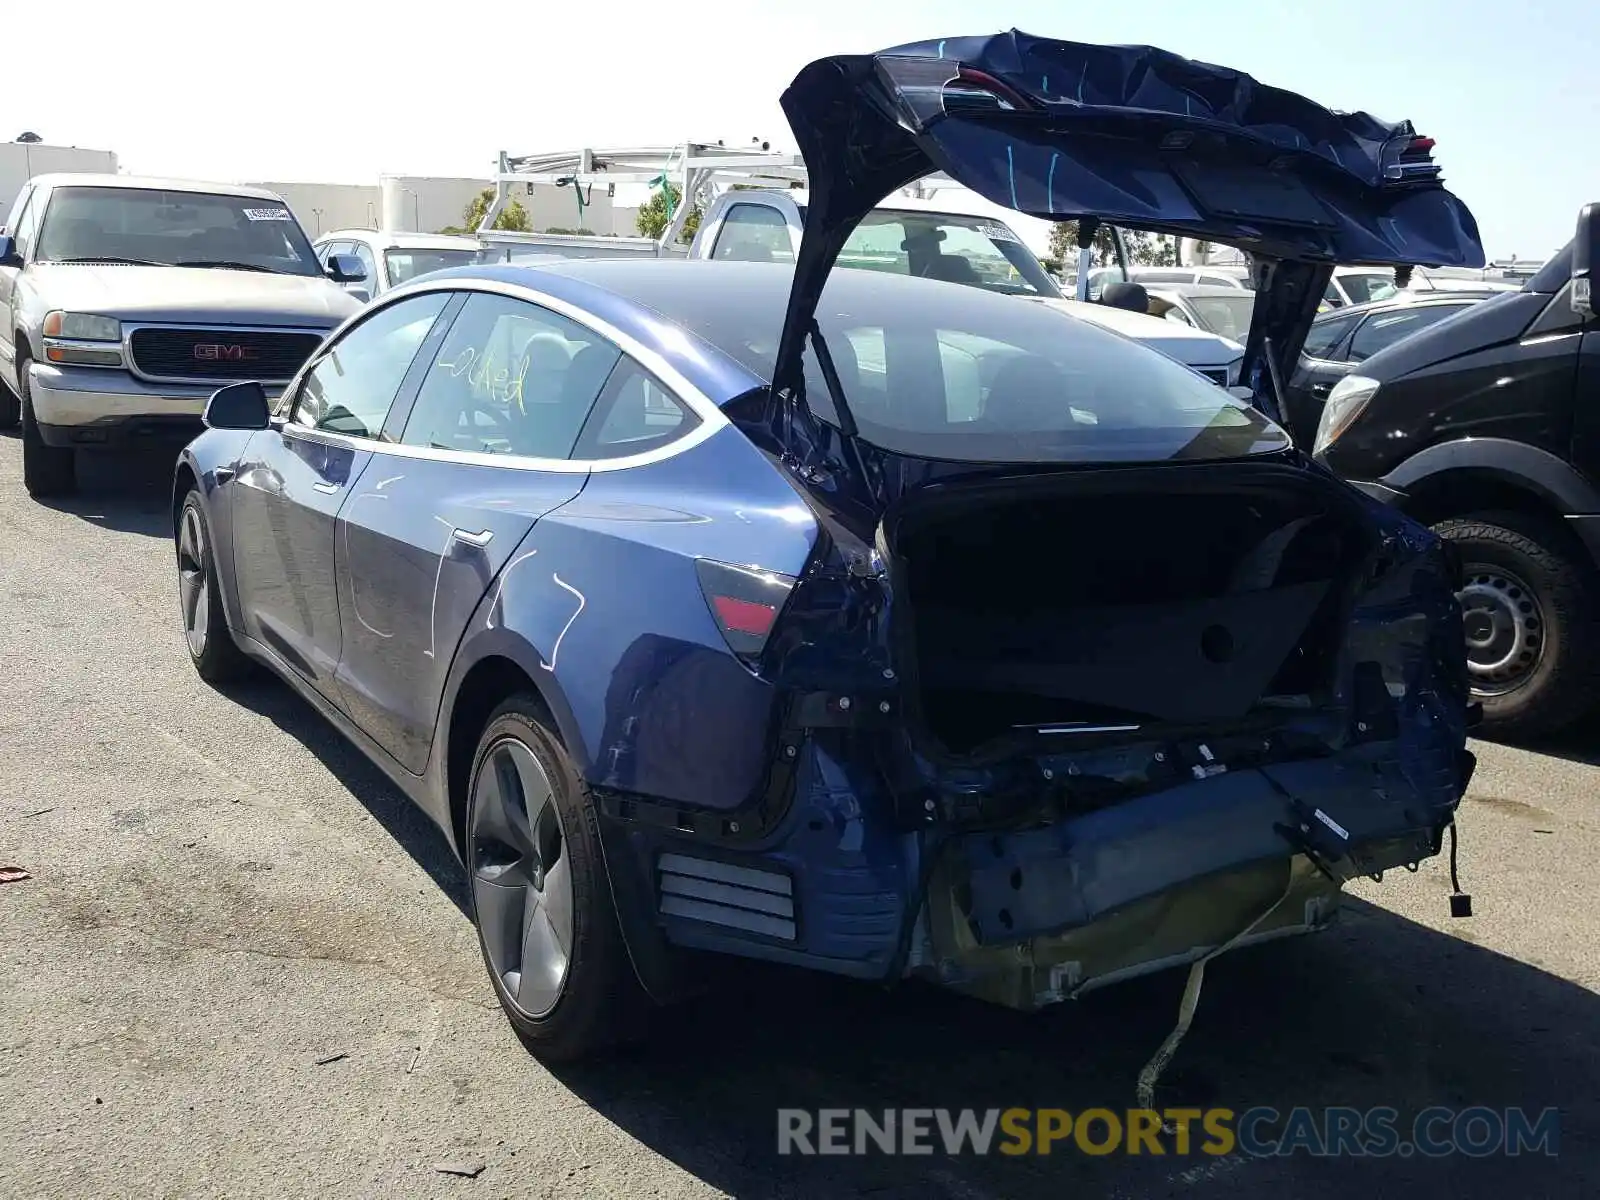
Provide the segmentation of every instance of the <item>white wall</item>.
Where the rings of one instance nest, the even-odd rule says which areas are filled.
[[[36,175],[57,172],[116,173],[119,167],[114,152],[73,147],[9,142],[0,144],[0,222],[4,222],[12,203],[26,181]]]
[[[378,187],[365,185],[267,181],[249,183],[248,186],[262,187],[282,195],[308,234],[313,238],[324,232],[344,228],[377,228],[380,214]]]

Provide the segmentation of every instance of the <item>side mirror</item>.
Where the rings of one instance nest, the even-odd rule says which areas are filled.
[[[340,283],[359,283],[366,280],[367,273],[360,259],[353,255],[334,254],[328,259],[327,274],[334,281]]]
[[[0,233],[0,266],[15,267],[23,267],[22,257],[17,253],[14,238]]]
[[[1574,311],[1584,316],[1600,315],[1596,307],[1597,301],[1592,285],[1593,273],[1600,264],[1597,260],[1600,256],[1600,203],[1590,203],[1580,210],[1573,245],[1571,272],[1572,283],[1571,304]]]
[[[228,385],[215,391],[207,402],[203,416],[205,427],[212,429],[248,430],[265,430],[270,425],[270,403],[260,382],[248,381]]]

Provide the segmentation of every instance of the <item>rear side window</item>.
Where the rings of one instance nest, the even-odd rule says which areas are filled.
[[[700,423],[699,418],[656,379],[631,359],[624,357],[613,371],[585,427],[573,455],[576,459],[614,459],[645,453],[671,443]]]
[[[1461,310],[1466,305],[1435,304],[1402,309],[1395,312],[1374,314],[1366,320],[1351,340],[1349,361],[1359,362],[1412,334],[1430,326]]]
[[[734,204],[723,220],[712,255],[712,259],[745,261],[792,263],[795,259],[788,225],[782,213],[767,205]]]
[[[1314,321],[1304,341],[1303,352],[1306,356],[1327,360],[1358,319],[1350,315],[1329,319],[1321,319]]]
[[[462,308],[424,378],[401,439],[404,444],[445,450],[554,459],[570,458],[578,437],[621,353],[599,335],[556,313],[523,300],[475,292]]]

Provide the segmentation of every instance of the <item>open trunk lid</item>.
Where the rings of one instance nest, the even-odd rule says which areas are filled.
[[[773,390],[803,408],[802,353],[828,273],[850,232],[870,209],[898,188],[939,170],[992,201],[1046,220],[1103,220],[1120,226],[1235,245],[1267,265],[1246,346],[1242,377],[1266,412],[1276,415],[1271,375],[1286,381],[1334,263],[1481,266],[1485,260],[1475,221],[1463,203],[1443,187],[1429,140],[1407,122],[1385,123],[1363,113],[1341,114],[1237,71],[1185,59],[1151,47],[1105,47],[1044,39],[1013,31],[992,36],[947,39],[818,60],[802,70],[781,98],[808,170],[811,201],[777,358]]]

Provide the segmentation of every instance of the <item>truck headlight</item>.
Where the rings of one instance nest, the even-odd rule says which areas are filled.
[[[120,322],[115,318],[83,313],[58,311],[48,312],[43,324],[44,336],[75,340],[120,342],[122,337]]]
[[[99,315],[55,310],[46,315],[43,325],[45,359],[52,363],[109,367],[121,367],[123,363],[121,347],[122,330],[118,319]]]
[[[1227,364],[1226,373],[1227,387],[1239,386],[1243,360],[1243,355]]]
[[[1324,404],[1314,440],[1313,455],[1320,456],[1339,439],[1363,412],[1380,387],[1380,382],[1367,376],[1351,375],[1339,381],[1331,390]]]

